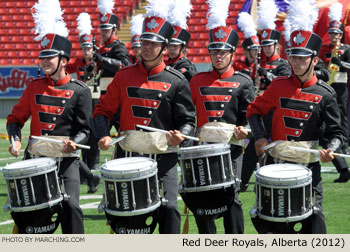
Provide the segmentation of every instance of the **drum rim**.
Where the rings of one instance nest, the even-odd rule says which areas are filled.
[[[11,204],[11,202],[9,206],[11,211],[16,212],[26,212],[31,211],[38,210],[46,208],[49,208],[56,205],[62,201],[63,200],[63,196],[60,196],[58,199],[52,200],[48,202],[42,203],[41,204],[24,207],[12,207]]]
[[[263,166],[261,168],[254,172],[257,181],[260,180],[269,182],[273,182],[278,181],[276,182],[287,181],[304,181],[309,178],[312,177],[312,170],[304,166],[296,164],[291,164],[287,163],[285,164],[274,164]],[[306,173],[299,176],[295,175],[294,175],[291,177],[282,177],[284,178],[278,177],[271,177],[271,176],[259,173],[262,169],[265,171],[273,166],[275,167],[285,165],[292,166],[300,168],[302,168],[302,170],[306,172]]]
[[[44,164],[44,163],[33,166],[25,167],[20,167],[6,168],[10,166],[12,166],[11,167],[21,162],[24,162],[36,160],[38,159],[29,159],[16,162],[3,167],[2,172],[5,179],[8,178],[23,178],[24,176],[29,177],[30,177],[43,174],[48,173],[56,169],[57,169],[57,164],[55,160],[55,159],[48,157],[45,157],[41,158],[37,158],[42,160],[45,159],[50,162]]]
[[[155,210],[159,207],[161,203],[159,199],[157,203],[152,206],[147,208],[137,209],[139,210],[125,211],[120,211],[114,210],[107,208],[107,204],[105,204],[105,206],[104,210],[109,214],[116,216],[133,216],[145,214],[151,212]]]
[[[138,174],[135,174],[135,176],[129,177],[122,177],[108,176],[108,174],[105,174],[101,173],[101,177],[104,181],[119,182],[129,182],[141,180],[152,177],[158,174],[158,169],[156,169],[147,174],[143,174],[142,176],[136,176]],[[121,175],[123,174],[118,174]]]
[[[204,153],[215,154],[221,154],[225,152],[230,152],[230,144],[226,143],[214,143],[216,144],[211,144],[199,145],[187,147],[180,148],[178,152],[179,158],[179,160],[181,156],[192,155],[199,153],[200,154]]]
[[[230,186],[235,184],[235,179],[232,179],[234,180],[228,182],[217,184],[205,186],[193,187],[183,187],[183,185],[182,184],[182,188],[178,190],[178,191],[182,193],[191,192],[198,192],[207,191],[216,190],[222,188],[230,187]],[[202,190],[197,190],[200,189]]]
[[[134,176],[136,175],[141,175],[141,176],[146,175],[146,176],[151,173],[156,173],[158,172],[157,163],[156,161],[150,158],[146,157],[125,157],[123,158],[118,158],[107,162],[107,163],[103,164],[101,168],[101,172],[102,176],[113,178],[120,178],[124,179],[129,173],[130,178],[136,177]],[[131,170],[125,170],[119,169],[121,170],[116,170],[108,169],[107,165],[108,163],[117,162],[117,160],[121,160],[123,161],[127,159],[131,160],[130,161],[134,160],[145,161],[151,161],[151,166],[148,166]],[[132,163],[127,164],[132,166]],[[140,176],[135,176],[138,178]]]
[[[30,178],[41,175],[46,174],[48,174],[52,172],[53,171],[57,170],[57,166],[54,166],[56,167],[52,167],[50,170],[46,170],[38,172],[34,174],[22,174],[19,176],[12,176],[6,175],[6,176],[4,175],[5,180],[14,180],[26,178]]]
[[[308,212],[302,215],[293,216],[287,217],[273,217],[262,214],[257,208],[256,213],[261,219],[262,219],[273,222],[290,222],[299,221],[303,220],[307,218],[313,214],[313,208],[311,207]]]
[[[290,180],[286,181],[282,181],[285,182],[285,183],[277,183],[273,184],[263,183],[258,183],[258,181],[256,178],[256,183],[254,184],[266,187],[270,189],[293,189],[308,186],[312,183],[312,178],[310,177],[309,176],[308,180],[296,181],[301,183],[286,183],[287,182],[294,182]]]

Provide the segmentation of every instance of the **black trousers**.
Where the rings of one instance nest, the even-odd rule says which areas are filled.
[[[235,194],[231,196],[235,198],[234,199],[233,203],[222,216],[223,217],[223,221],[225,232],[225,234],[244,234],[244,219],[243,215],[242,204],[237,196],[239,191],[236,186]],[[198,229],[199,234],[216,234],[216,227],[214,218],[209,219],[203,218],[194,213],[194,215]],[[237,157],[235,156],[232,157],[234,162],[236,163],[237,169],[240,169],[237,167],[242,167],[242,154]]]
[[[258,161],[258,157],[256,154],[255,146],[255,142],[254,138],[251,138],[244,152],[243,157],[242,168],[241,183],[244,185],[248,184],[251,177],[256,168],[256,165]]]
[[[61,222],[62,234],[84,234],[83,213],[79,205],[80,186],[79,169],[79,158],[64,158],[62,162],[61,160],[58,176],[63,177],[64,187],[66,194],[70,196],[67,201],[62,201],[63,210]]]

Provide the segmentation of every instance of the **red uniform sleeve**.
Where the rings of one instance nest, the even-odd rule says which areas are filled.
[[[277,88],[274,82],[271,83],[271,84],[267,86],[267,88],[261,96],[256,97],[254,101],[248,105],[247,109],[246,118],[248,118],[252,116],[253,115],[258,115],[263,116],[267,114],[272,109],[276,108],[276,104],[275,103],[279,101],[278,97],[276,97],[274,93],[275,93]]]
[[[94,118],[99,115],[104,115],[107,117],[111,120],[113,119],[115,113],[116,114],[117,113],[120,106],[120,101],[121,97],[119,83],[118,84],[117,78],[118,74],[116,74],[112,82],[108,85],[106,93],[100,97],[99,102],[95,107],[93,114],[93,118]]]
[[[24,90],[22,95],[18,101],[18,102],[13,108],[11,113],[7,117],[7,123],[6,127],[10,124],[16,122],[20,124],[22,128],[23,126],[30,116],[31,115],[30,106],[30,88],[31,84],[29,84],[29,86]]]

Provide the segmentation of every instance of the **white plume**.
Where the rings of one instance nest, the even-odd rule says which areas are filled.
[[[103,15],[105,15],[109,13],[113,13],[112,12],[114,5],[114,0],[98,0],[98,6],[99,12]]]
[[[174,0],[171,5],[170,8],[171,10],[168,17],[168,21],[174,25],[181,27],[183,29],[187,29],[187,18],[190,17],[191,13],[192,5],[190,1],[191,0]]]
[[[69,32],[64,22],[62,17],[63,13],[60,6],[59,0],[39,0],[32,8],[36,11],[32,14],[34,21],[35,25],[34,32],[39,35],[33,39],[37,40],[35,41],[40,41],[46,34],[51,33],[57,34],[64,37],[68,37]]]
[[[258,17],[257,20],[258,28],[259,30],[270,29],[275,29],[276,25],[275,23],[276,19],[276,16],[278,12],[278,8],[276,5],[274,0],[260,0],[257,12]]]
[[[145,16],[148,17],[154,16],[159,17],[165,19],[167,19],[169,13],[170,7],[171,4],[173,0],[148,0],[148,2],[149,2],[147,6],[145,6],[146,12]]]
[[[284,38],[287,43],[288,43],[289,39],[290,41],[291,27],[290,20],[288,18],[289,15],[288,15],[285,20],[283,24],[283,25],[285,29],[283,32]]]
[[[84,34],[90,35],[91,33],[92,28],[90,16],[89,14],[84,12],[79,15],[77,19],[78,25],[79,36],[86,35]]]
[[[213,29],[220,26],[226,26],[226,20],[228,16],[228,12],[230,1],[231,0],[208,0],[207,2],[209,6],[208,21],[207,27],[210,29]]]
[[[311,31],[312,33],[314,25],[316,22],[318,18],[318,9],[314,3],[316,1],[310,0],[312,1],[308,0],[307,1],[303,0],[293,0],[290,5],[289,10],[288,18],[291,26],[291,30],[290,33],[297,30]]]
[[[242,12],[238,15],[237,24],[240,30],[244,33],[244,37],[247,38],[248,38],[257,34],[256,27],[254,21],[252,17],[249,13],[245,12]]]
[[[142,27],[144,18],[142,14],[137,14],[139,15],[134,16],[131,21],[130,23],[131,23],[130,29],[131,33],[132,36],[139,35],[141,35],[142,31]]]
[[[330,6],[329,11],[329,17],[330,21],[337,21],[339,22],[341,20],[342,16],[342,4],[338,2],[334,3],[334,4]]]

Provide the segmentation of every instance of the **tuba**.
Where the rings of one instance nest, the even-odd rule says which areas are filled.
[[[330,73],[330,78],[328,82],[326,82],[330,85],[332,85],[334,81],[335,75],[338,71],[339,72],[340,67],[337,65],[331,62],[331,60],[328,62],[328,70]],[[338,58],[339,57],[338,53],[339,45],[340,47],[340,43],[338,40],[337,44],[333,50],[331,55],[331,59],[334,58]]]

